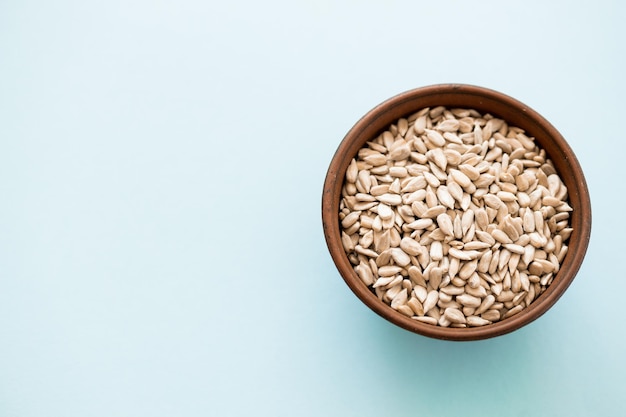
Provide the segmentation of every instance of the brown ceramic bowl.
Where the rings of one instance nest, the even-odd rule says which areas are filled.
[[[324,184],[322,203],[322,219],[326,242],[332,258],[345,282],[358,298],[375,312],[387,320],[407,330],[426,336],[440,339],[463,341],[485,339],[505,334],[525,326],[539,317],[555,304],[572,282],[580,267],[587,249],[591,230],[591,213],[590,200],[584,175],[577,159],[572,150],[560,133],[542,116],[524,104],[502,93],[476,86],[456,84],[444,84],[424,87],[405,92],[391,98],[372,109],[355,124],[340,144],[330,164]],[[569,242],[569,250],[562,262],[560,269],[547,289],[526,308],[517,314],[501,321],[479,327],[455,328],[436,326],[414,320],[398,312],[377,298],[374,294],[357,276],[343,248],[338,214],[342,187],[348,165],[359,149],[399,119],[427,107],[441,106],[475,109],[482,113],[489,113],[525,130],[528,136],[534,137],[538,145],[545,150],[568,189],[570,205],[573,209],[569,223],[573,230]]]

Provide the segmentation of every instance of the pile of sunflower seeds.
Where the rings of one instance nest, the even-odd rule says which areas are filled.
[[[568,191],[545,152],[522,129],[508,125],[506,121],[469,109],[437,107],[424,109],[406,118],[402,118],[364,146],[347,167],[339,215],[343,247],[358,277],[383,301],[402,314],[425,323],[447,327],[470,327],[487,325],[515,315],[531,304],[550,284],[567,252],[567,243],[572,230],[569,223],[571,208],[567,201]]]

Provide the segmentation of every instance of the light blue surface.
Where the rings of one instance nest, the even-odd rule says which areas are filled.
[[[223,416],[622,416],[626,381],[624,235],[625,94],[626,8],[623,2],[367,2],[68,1],[3,0],[0,4],[0,417]],[[462,82],[494,88],[525,102],[550,120],[569,141],[586,173],[594,215],[591,245],[579,276],[553,309],[534,323],[510,335],[482,342],[458,343],[427,339],[392,326],[362,305],[343,283],[326,249],[321,227],[320,200],[325,171],[339,142],[356,120],[379,102],[407,89],[442,82]]]

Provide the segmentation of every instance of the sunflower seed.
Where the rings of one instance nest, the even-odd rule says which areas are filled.
[[[499,321],[500,319],[501,314],[499,310],[491,309],[490,309],[481,314],[480,317],[484,319],[492,322]]]
[[[428,294],[424,302],[423,303],[424,312],[427,313],[436,305],[439,297],[439,292],[435,290],[431,290]]]
[[[437,223],[439,227],[443,232],[445,234],[449,236],[453,236],[454,234],[452,221],[449,215],[445,213],[443,213],[437,216]]]
[[[455,297],[457,301],[465,306],[470,307],[478,307],[482,304],[480,298],[467,294],[462,294]]]
[[[442,135],[438,132],[434,130],[429,129],[425,129],[426,135],[431,144],[437,147],[442,147],[446,144],[445,140]]]
[[[476,316],[471,315],[466,318],[466,321],[468,325],[473,327],[484,326],[488,324],[491,324],[491,321],[485,319],[477,316]]]
[[[413,316],[412,318],[418,321],[432,325],[436,325],[438,324],[438,320],[432,317],[428,316]]]
[[[445,206],[451,209],[454,209],[455,204],[455,200],[452,196],[448,190],[449,189],[445,186],[441,186],[437,188],[436,194],[440,203]]]
[[[424,316],[424,309],[422,304],[416,297],[412,297],[411,299],[406,302],[408,303],[406,303],[417,316]]]
[[[405,289],[401,289],[396,295],[396,296],[392,299],[390,304],[392,308],[397,309],[401,305],[405,305],[407,302],[408,298],[407,290]]]
[[[466,319],[464,314],[459,310],[455,308],[446,308],[443,315],[446,319],[452,323],[462,323],[462,324],[466,323]]]

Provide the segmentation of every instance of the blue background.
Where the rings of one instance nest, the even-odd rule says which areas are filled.
[[[571,2],[343,1],[71,1],[1,0],[0,5],[0,417],[135,416],[488,416],[622,416],[626,379],[624,236],[625,100],[626,6],[618,1]],[[562,132],[579,158],[591,192],[594,219],[590,248],[576,280],[554,308],[534,323],[514,333],[486,341],[461,343],[432,340],[394,327],[366,308],[343,283],[328,253],[321,228],[321,191],[327,167],[342,137],[363,114],[388,97],[419,86],[450,82],[482,85],[513,96],[541,113]]]

